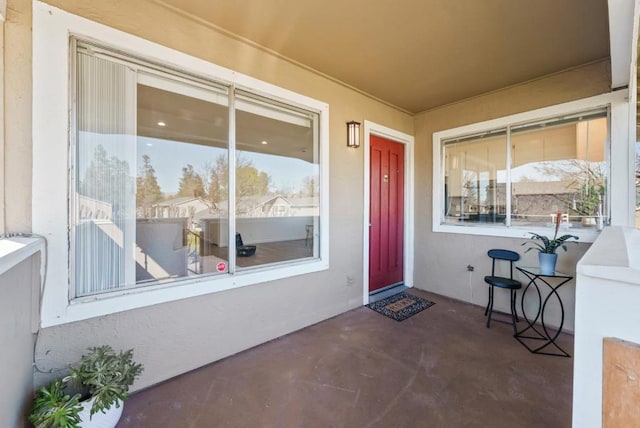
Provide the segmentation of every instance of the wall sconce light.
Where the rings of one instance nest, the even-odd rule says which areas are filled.
[[[355,121],[347,122],[347,146],[353,148],[358,148],[360,145],[360,123]]]

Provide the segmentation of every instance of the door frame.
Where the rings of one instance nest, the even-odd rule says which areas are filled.
[[[364,155],[364,187],[363,192],[364,196],[363,217],[363,305],[369,304],[369,257],[370,189],[370,136],[374,135],[385,138],[397,143],[404,144],[404,221],[403,244],[403,276],[404,286],[413,287],[414,243],[414,217],[413,213],[414,203],[413,197],[414,193],[414,137],[399,131],[365,120],[364,125],[364,139],[363,143]]]

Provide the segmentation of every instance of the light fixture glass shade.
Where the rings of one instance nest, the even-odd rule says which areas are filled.
[[[360,123],[355,121],[347,122],[347,147],[358,148],[360,145]]]

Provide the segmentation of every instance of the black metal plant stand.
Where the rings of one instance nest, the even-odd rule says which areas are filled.
[[[573,279],[573,276],[557,272],[551,275],[540,274],[540,268],[534,267],[515,267],[521,272],[530,280],[523,291],[521,302],[522,314],[528,326],[515,334],[515,338],[532,353],[556,356],[571,357],[568,353],[561,348],[555,341],[561,332],[564,321],[564,307],[560,296],[557,291],[561,286]],[[561,320],[556,332],[552,335],[549,331],[545,323],[545,309],[552,296],[553,296],[559,305],[561,310]],[[533,284],[538,296],[538,310],[534,319],[530,320],[525,313],[525,298],[527,291]],[[549,287],[550,292],[543,301],[540,290],[539,281]],[[543,341],[540,346],[534,347],[522,339],[529,339],[535,341]],[[551,284],[547,279],[558,280],[556,285]],[[540,326],[535,325],[539,319],[541,322],[542,331],[540,331]],[[545,348],[552,346],[551,351]]]

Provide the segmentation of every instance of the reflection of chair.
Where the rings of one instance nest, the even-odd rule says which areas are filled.
[[[256,250],[256,246],[254,245],[244,245],[241,237],[240,233],[236,233],[236,252],[237,256],[244,257],[252,256],[254,255]]]
[[[306,231],[305,240],[305,247],[309,246],[307,245],[312,245],[313,241],[313,235],[314,225],[312,224],[306,224],[305,227],[305,233]]]
[[[485,312],[485,316],[488,315],[486,323],[487,328],[489,328],[493,310],[493,300],[494,288],[497,287],[510,290],[511,323],[514,331],[514,335],[517,333],[516,324],[519,320],[518,319],[516,307],[516,290],[521,288],[521,283],[513,278],[513,262],[519,260],[520,257],[518,253],[509,250],[497,249],[488,250],[488,255],[492,260],[492,271],[490,276],[485,276],[484,281],[490,285],[489,292],[489,300]],[[510,277],[495,276],[495,272],[496,260],[502,260],[509,261],[510,265]],[[496,321],[504,322],[499,320]]]

